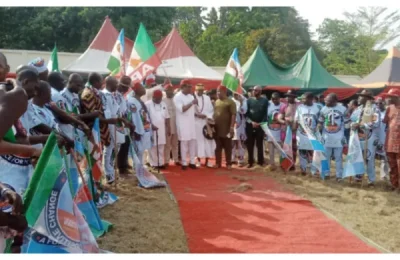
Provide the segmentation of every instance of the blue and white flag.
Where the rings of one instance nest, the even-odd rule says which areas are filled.
[[[344,166],[343,177],[343,178],[350,177],[361,174],[365,174],[365,168],[362,150],[360,141],[358,135],[357,131],[352,130],[351,133],[349,141],[349,148],[348,153],[346,157],[346,161]]]

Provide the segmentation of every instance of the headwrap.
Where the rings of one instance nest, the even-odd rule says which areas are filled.
[[[146,78],[145,83],[147,86],[150,86],[155,83],[155,76],[152,74],[151,74]]]
[[[132,89],[134,89],[132,90],[136,92],[138,90],[142,87],[142,84],[138,82],[137,82],[133,85]]]
[[[204,90],[204,85],[200,83],[198,84],[196,84],[195,90]]]
[[[29,62],[28,65],[34,67],[38,72],[40,74],[46,71],[48,71],[45,61],[43,58],[38,57],[38,58],[35,59]]]
[[[153,93],[153,97],[155,98],[159,98],[163,97],[163,94],[161,90],[159,89],[155,90]]]
[[[181,87],[186,86],[191,86],[191,81],[189,79],[185,79],[181,81],[180,84]]]
[[[172,89],[173,89],[173,85],[169,83],[167,84],[165,84],[164,87],[165,90]]]
[[[220,85],[219,87],[218,85],[218,90],[221,92],[227,92],[227,88],[224,86]]]

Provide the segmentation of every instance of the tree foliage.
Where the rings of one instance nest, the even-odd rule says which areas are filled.
[[[385,58],[386,52],[379,49],[389,42],[397,41],[400,34],[400,13],[381,7],[361,7],[354,13],[345,13],[345,20],[325,19],[318,29],[318,38],[316,42],[310,33],[308,21],[299,15],[294,7],[228,7],[212,8],[206,13],[206,7],[47,7],[22,7],[18,8],[2,7],[0,11],[3,23],[0,29],[0,48],[50,51],[56,41],[59,51],[83,52],[94,38],[106,16],[109,16],[117,29],[124,28],[127,37],[134,39],[140,22],[144,23],[154,42],[159,41],[175,26],[186,42],[201,60],[210,66],[225,66],[234,48],[239,49],[241,63],[244,64],[258,45],[277,63],[284,66],[289,65],[299,60],[309,48],[313,47],[319,59],[331,74],[367,75]]]

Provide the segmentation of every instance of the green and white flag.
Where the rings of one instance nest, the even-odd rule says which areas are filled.
[[[49,72],[60,72],[59,68],[58,59],[58,51],[56,45],[55,45],[49,60],[48,65],[47,67]]]
[[[124,57],[124,42],[125,44],[124,35],[124,29],[122,29],[118,37],[114,46],[110,57],[107,65],[107,69],[111,72],[111,75],[115,75],[121,72],[121,68],[123,63]]]
[[[237,48],[235,48],[228,62],[225,72],[224,77],[222,81],[222,85],[226,87],[228,89],[235,93],[242,94],[243,94],[243,90],[242,86],[243,80],[243,74],[241,66],[239,61]]]

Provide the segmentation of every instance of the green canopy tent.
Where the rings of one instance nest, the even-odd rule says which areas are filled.
[[[308,91],[317,94],[335,92],[341,100],[350,97],[360,90],[341,81],[325,70],[319,62],[312,48],[310,48],[302,58],[297,62],[289,66],[285,67],[278,65],[267,56],[259,46],[258,46],[248,60],[243,66],[244,82],[244,88],[248,89],[253,86],[259,85],[265,88],[263,89],[284,92],[290,89],[295,89],[298,94]]]

